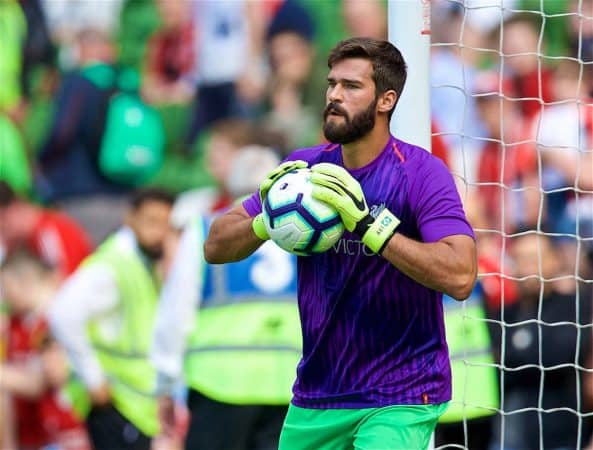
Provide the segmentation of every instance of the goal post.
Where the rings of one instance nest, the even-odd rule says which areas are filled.
[[[408,66],[408,70],[406,83],[391,123],[391,128],[394,135],[403,140],[420,146],[431,151],[430,100],[430,0],[388,0],[388,26],[389,40],[396,45],[401,52]]]

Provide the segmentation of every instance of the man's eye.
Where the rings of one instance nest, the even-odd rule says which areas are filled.
[[[358,87],[358,85],[350,83],[346,83],[345,86],[348,89],[357,89]]]

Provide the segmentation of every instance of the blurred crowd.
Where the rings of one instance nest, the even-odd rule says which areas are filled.
[[[113,314],[114,305],[85,287],[80,274],[110,242],[129,235],[147,261],[156,287],[165,279],[176,250],[170,238],[202,216],[215,214],[258,185],[253,177],[297,148],[320,143],[328,52],[339,40],[353,35],[387,39],[387,2],[382,0],[267,0],[263,1],[105,0],[1,0],[0,5],[0,371],[0,449],[89,449],[99,433],[110,434],[96,409],[109,403],[112,395],[103,361],[83,359],[89,347],[113,344],[75,327],[94,315]],[[450,167],[477,235],[480,279],[466,307],[445,298],[447,332],[454,372],[454,402],[436,432],[436,446],[455,444],[477,449],[592,448],[593,374],[593,0],[507,0],[504,11],[480,0],[452,1],[432,1],[431,95],[432,101],[432,151]],[[134,424],[146,436],[154,436],[152,448],[180,448],[189,419],[179,413],[177,430],[166,434],[147,423]],[[129,142],[137,166],[118,159],[117,149]],[[148,351],[151,330],[141,340]]]

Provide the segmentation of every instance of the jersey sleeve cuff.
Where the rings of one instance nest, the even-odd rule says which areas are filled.
[[[474,231],[467,221],[460,218],[452,218],[448,219],[441,219],[438,226],[430,227],[429,231],[421,230],[422,242],[437,242],[446,237],[456,235],[466,235],[475,240],[476,239]]]
[[[259,191],[253,195],[242,202],[243,207],[249,215],[250,217],[254,217],[262,212],[262,206],[259,200]]]

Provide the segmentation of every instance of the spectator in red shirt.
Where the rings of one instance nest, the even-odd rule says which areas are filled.
[[[0,363],[0,391],[12,396],[12,408],[14,412],[15,435],[17,448],[24,450],[37,449],[56,443],[61,450],[89,450],[90,446],[85,429],[69,404],[63,401],[65,397],[63,389],[67,376],[55,376],[68,371],[65,356],[56,358],[56,348],[47,345],[49,334],[45,313],[45,308],[54,295],[60,280],[56,271],[39,259],[26,251],[20,249],[13,252],[5,259],[0,267],[0,281],[4,300],[8,307],[8,324],[6,362]]]
[[[459,182],[458,186],[464,205],[467,218],[475,231],[478,255],[478,271],[486,305],[486,309],[491,318],[500,319],[500,311],[503,304],[507,306],[513,304],[517,299],[517,287],[515,281],[501,275],[509,275],[510,260],[502,250],[502,242],[504,237],[497,233],[492,232],[493,230],[488,224],[488,216],[486,212],[486,206],[479,188]]]
[[[90,440],[82,418],[90,404],[83,385],[72,377],[65,350],[50,336],[44,342],[41,349],[41,366],[46,384],[46,389],[39,401],[39,412],[44,430],[47,434],[51,443],[61,450],[91,450]]]
[[[90,254],[92,247],[90,239],[82,228],[69,217],[61,212],[43,208],[17,196],[8,184],[0,181],[0,243],[5,246],[5,250],[9,253],[14,249],[20,247],[26,247],[45,262],[58,270],[61,278],[71,274],[85,257]]]
[[[153,103],[157,104],[180,103],[189,103],[194,94],[194,86],[193,73],[196,61],[195,48],[196,33],[192,15],[192,3],[183,1],[158,0],[156,4],[159,11],[162,25],[151,38],[148,47],[145,76],[142,90],[143,96]]]
[[[523,118],[530,122],[542,109],[542,104],[553,101],[552,82],[552,71],[542,63],[539,55],[545,54],[545,45],[539,45],[540,37],[539,38],[541,23],[533,19],[533,14],[527,16],[518,14],[513,16],[505,21],[499,32],[498,38],[502,37],[502,51],[504,60],[505,76],[508,76],[514,91],[513,98],[520,99],[518,102]],[[494,48],[498,48],[498,39]]]
[[[507,98],[513,92],[508,80],[500,80],[497,73],[485,72],[476,77],[475,93],[479,114],[486,127],[488,134],[478,165],[478,180],[480,184],[480,193],[488,220],[488,228],[507,233],[520,226],[527,226],[537,221],[539,210],[539,193],[537,175],[537,161],[534,146],[527,142],[527,128],[518,108],[517,103]],[[532,189],[518,190],[519,187]]]

